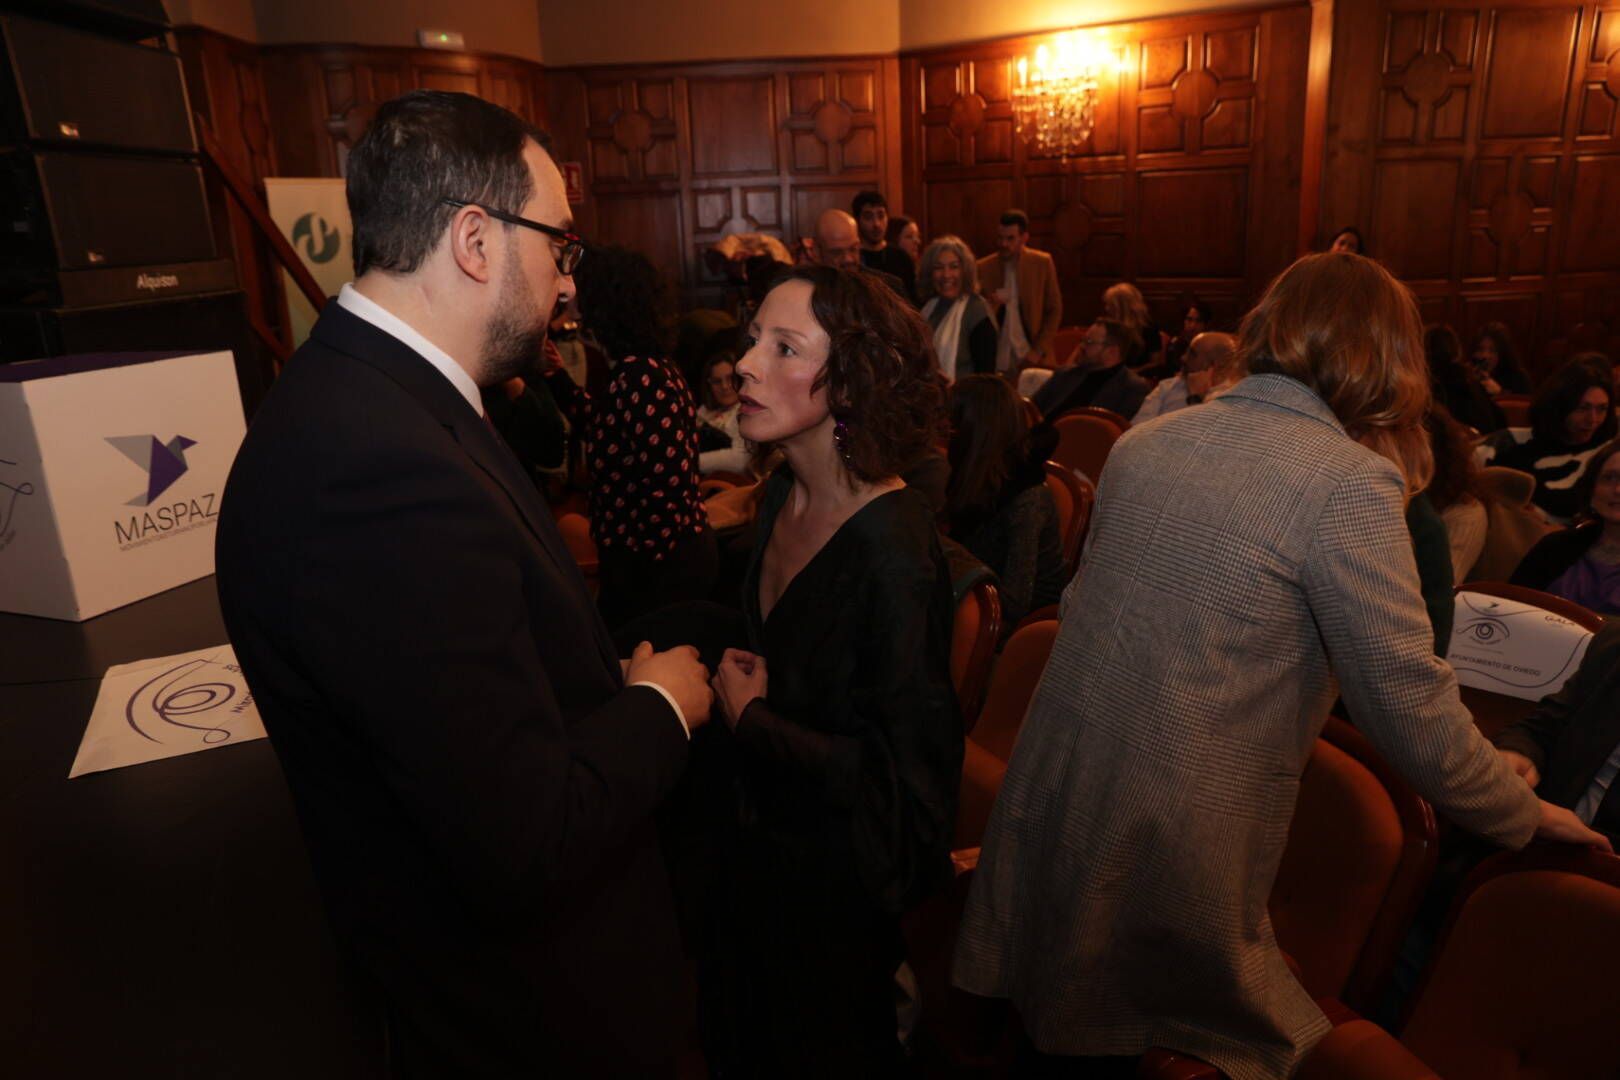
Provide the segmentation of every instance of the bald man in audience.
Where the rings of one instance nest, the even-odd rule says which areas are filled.
[[[860,254],[860,238],[858,226],[854,217],[841,209],[829,208],[818,217],[815,236],[815,258],[820,264],[871,275],[885,284],[898,296],[909,304],[914,303],[900,278],[885,271],[863,266]]]
[[[1200,404],[1218,394],[1232,383],[1228,373],[1235,354],[1235,340],[1226,333],[1206,332],[1194,336],[1183,357],[1183,371],[1170,378],[1161,380],[1148,395],[1130,422],[1133,426],[1188,406]]]

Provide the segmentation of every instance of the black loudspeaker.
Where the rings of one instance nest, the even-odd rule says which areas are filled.
[[[200,167],[185,160],[96,154],[15,151],[0,165],[0,206],[11,208],[10,221],[0,231],[0,301],[71,305],[139,298],[159,292],[184,292],[234,285],[234,271],[223,279],[221,267],[182,274],[182,265],[215,261],[217,253]]]
[[[8,71],[0,86],[6,140],[13,144],[24,141],[160,153],[195,154],[197,147],[180,61],[173,53],[18,16],[0,16],[0,31]]]
[[[234,291],[80,309],[28,307],[0,307],[0,363],[78,353],[143,351],[233,351],[244,403],[250,416],[270,383],[270,359],[247,323],[244,293]]]
[[[0,0],[0,5],[7,9],[23,11],[43,18],[129,39],[148,38],[164,32],[170,25],[162,0]]]

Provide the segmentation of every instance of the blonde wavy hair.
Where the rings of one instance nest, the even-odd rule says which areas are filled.
[[[1102,308],[1104,317],[1111,318],[1140,333],[1151,321],[1149,309],[1144,297],[1137,287],[1127,282],[1119,282],[1106,289],[1102,297]],[[1150,351],[1157,351],[1159,342],[1150,342]]]
[[[1328,406],[1352,438],[1392,461],[1403,473],[1409,497],[1427,487],[1435,469],[1424,421],[1432,400],[1419,311],[1411,292],[1377,262],[1352,253],[1333,252],[1303,256],[1272,282],[1259,303],[1245,316],[1238,335],[1239,365],[1250,373],[1280,373],[1309,386]]]

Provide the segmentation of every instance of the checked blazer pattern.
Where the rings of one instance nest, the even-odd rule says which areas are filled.
[[[954,980],[970,992],[1014,999],[1032,1041],[1044,1052],[1071,1055],[1137,1054],[1158,1045],[1207,1059],[1237,1080],[1286,1076],[1329,1027],[1275,946],[1267,908],[1305,765],[1331,704],[1341,693],[1357,725],[1419,792],[1459,825],[1514,847],[1527,843],[1539,819],[1536,799],[1475,730],[1449,666],[1435,657],[1403,511],[1403,483],[1394,465],[1351,439],[1323,401],[1296,379],[1270,374],[1250,377],[1214,402],[1159,418],[1125,434],[1109,457],[1081,572],[1066,592],[1060,633],[1020,734],[985,839],[957,947]]]

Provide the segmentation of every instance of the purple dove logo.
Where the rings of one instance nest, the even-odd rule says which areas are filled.
[[[146,506],[152,503],[187,471],[188,466],[184,451],[197,444],[196,440],[177,434],[165,444],[159,441],[155,435],[110,437],[105,440],[149,474],[146,492],[137,495],[125,504],[132,506]]]

